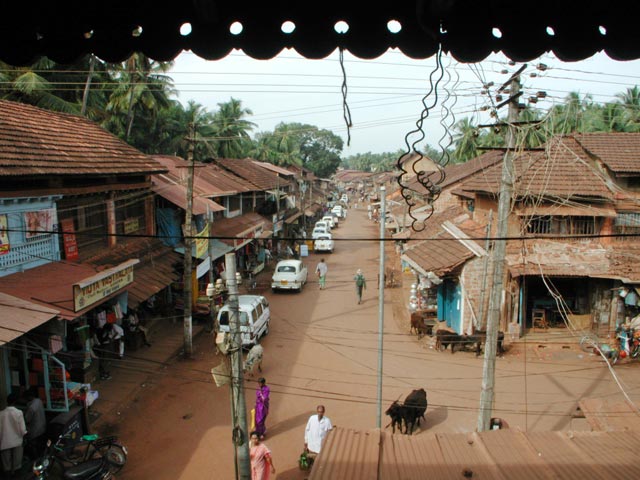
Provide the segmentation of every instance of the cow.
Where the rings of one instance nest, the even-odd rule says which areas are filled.
[[[428,404],[426,391],[422,388],[418,389],[414,389],[406,398],[403,406],[404,408],[404,416],[406,428],[405,433],[412,434],[414,428],[416,424],[420,425],[420,418],[424,419],[424,415]]]
[[[419,338],[422,336],[430,333],[431,328],[426,325],[423,318],[420,314],[413,313],[411,316],[411,324],[410,331],[411,335],[415,331]]]
[[[253,376],[253,368],[257,365],[258,370],[261,374],[262,370],[263,348],[260,344],[255,344],[249,351],[243,366],[243,372]]]
[[[475,351],[478,357],[481,353],[482,349],[482,344],[486,342],[486,331],[481,331],[479,330],[474,333],[475,334],[468,336],[472,338],[473,342],[476,346]],[[503,345],[504,337],[504,332],[499,331],[497,337],[497,353],[500,357],[506,352]]]
[[[403,433],[402,428],[404,422],[405,428],[404,434],[412,434],[414,428],[416,424],[420,425],[420,418],[424,419],[424,415],[427,408],[427,403],[426,392],[423,388],[413,390],[406,398],[403,404],[396,400],[390,406],[386,411],[385,414],[391,417],[391,424],[393,433],[395,433],[395,427],[398,425],[400,433]]]
[[[454,332],[446,330],[441,329],[436,331],[436,344],[435,346],[436,350],[446,350],[449,345],[451,345],[451,353],[453,354],[455,350],[455,345],[461,345],[463,341],[462,336]]]

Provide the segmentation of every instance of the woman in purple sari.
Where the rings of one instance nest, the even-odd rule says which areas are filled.
[[[270,390],[268,386],[266,386],[266,380],[262,377],[258,379],[259,386],[256,392],[255,419],[255,430],[258,434],[261,441],[263,439],[266,433],[266,427],[265,423],[269,412],[269,400]]]

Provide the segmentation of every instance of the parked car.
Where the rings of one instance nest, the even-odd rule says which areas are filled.
[[[340,205],[336,205],[332,208],[331,213],[334,214],[334,213],[339,217],[344,219],[345,217],[346,219],[346,209]]]
[[[240,326],[242,343],[243,347],[250,347],[256,344],[261,337],[268,334],[270,322],[270,310],[268,300],[263,295],[239,295],[238,298]],[[231,308],[229,304],[225,304],[218,312],[217,320],[219,331],[223,333],[230,333],[230,326]]]
[[[334,249],[334,242],[330,234],[326,234],[318,236],[314,243],[314,252],[327,252],[332,253]]]
[[[308,271],[306,266],[301,260],[295,259],[291,259],[287,260],[282,260],[277,263],[272,278],[271,287],[274,292],[279,289],[296,290],[300,292],[307,281]]]
[[[330,236],[330,233],[326,228],[322,227],[316,227],[312,232],[311,238],[314,240],[318,238],[319,236],[329,234]]]
[[[326,215],[322,217],[322,221],[328,223],[331,228],[332,229],[336,228],[338,225],[337,217],[332,215]]]
[[[345,202],[343,203],[348,203],[348,198],[347,194],[342,194],[341,199],[340,197],[340,201]]]
[[[326,232],[331,232],[331,224],[323,219],[316,222],[314,228],[324,228],[328,231]]]

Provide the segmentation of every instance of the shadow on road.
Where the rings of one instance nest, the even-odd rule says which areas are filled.
[[[420,426],[425,428],[420,430],[426,431],[433,427],[445,422],[448,417],[448,408],[445,406],[441,406],[431,409],[427,409],[425,416],[426,421]]]
[[[268,431],[268,435],[272,436],[286,432],[290,430],[295,429],[299,430],[303,432],[310,414],[308,413],[304,413],[286,419],[286,420],[279,422],[272,426],[269,426]],[[303,446],[304,442],[302,436],[300,440],[300,445]],[[301,425],[304,428],[300,429]]]

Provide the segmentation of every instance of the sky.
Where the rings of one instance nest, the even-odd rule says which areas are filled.
[[[430,111],[423,122],[424,142],[416,127],[423,110],[423,99],[430,90],[429,77],[436,64],[436,57],[422,60],[411,59],[394,49],[373,60],[362,60],[345,51],[343,62],[346,79],[346,102],[353,126],[347,130],[343,100],[343,74],[337,51],[323,60],[305,59],[292,50],[284,51],[272,60],[255,60],[237,50],[218,61],[207,61],[190,52],[180,53],[168,75],[174,80],[179,99],[184,105],[191,99],[215,113],[219,103],[228,102],[232,97],[241,101],[243,107],[253,111],[246,119],[258,125],[251,134],[263,131],[272,131],[279,122],[308,124],[332,131],[344,140],[343,157],[369,152],[380,153],[406,150],[405,137],[412,143],[416,140],[437,147],[439,141],[448,145],[450,129],[441,125],[442,118],[446,126],[467,116],[477,124],[492,123],[488,110],[482,110],[483,106],[497,105],[496,91],[523,63],[509,65],[509,59],[501,54],[495,54],[478,64],[459,63],[451,57],[443,54],[444,75],[437,90],[424,100]],[[524,101],[538,92],[545,92],[547,97],[533,106],[545,111],[561,101],[571,92],[592,95],[594,101],[600,103],[615,100],[615,95],[640,83],[640,61],[614,61],[603,52],[579,62],[561,62],[550,53],[528,63],[521,76]],[[507,105],[498,110],[500,116],[507,116]],[[443,103],[448,96],[445,106],[453,114],[446,117]],[[482,93],[483,87],[491,82],[487,95]],[[536,68],[543,63],[547,69]]]

